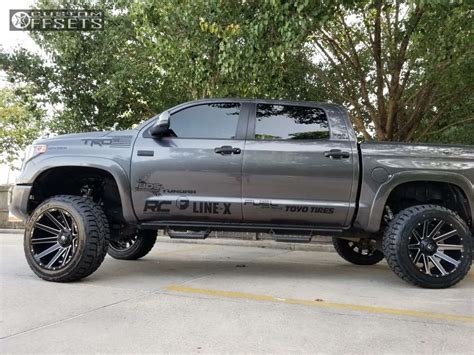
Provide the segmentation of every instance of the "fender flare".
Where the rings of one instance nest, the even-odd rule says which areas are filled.
[[[433,171],[407,171],[394,174],[388,181],[380,186],[375,195],[368,216],[367,227],[367,231],[374,232],[379,231],[385,205],[392,191],[398,186],[405,183],[414,182],[421,182],[425,181],[434,182],[447,183],[459,187],[465,194],[468,200],[469,208],[472,217],[474,214],[474,205],[470,202],[474,200],[473,185],[467,178],[457,173],[437,171],[435,174]]]
[[[33,160],[29,162],[21,176],[21,181],[17,181],[17,184],[33,184],[39,176],[49,170],[64,167],[72,167],[95,168],[106,172],[112,175],[117,185],[119,192],[122,205],[122,211],[125,221],[129,223],[136,223],[137,219],[133,207],[131,196],[130,180],[126,171],[120,164],[110,159],[100,157],[88,156],[69,156],[64,155],[60,156],[50,156],[38,161]]]

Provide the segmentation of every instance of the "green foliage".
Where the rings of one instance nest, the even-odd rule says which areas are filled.
[[[12,164],[16,159],[21,158],[21,153],[23,149],[35,139],[44,127],[43,120],[44,112],[37,107],[29,92],[29,88],[25,88],[14,90],[10,88],[2,88],[0,92],[0,163]],[[26,100],[20,100],[19,97],[24,97],[29,98]]]
[[[432,140],[434,132],[456,122],[460,124],[473,119],[474,106],[471,97],[474,89],[472,11],[469,6],[459,2],[412,2],[410,6],[405,2],[388,0],[358,1],[354,6],[343,6],[320,28],[316,29],[310,43],[323,59],[312,71],[313,75],[326,89],[328,100],[333,100],[348,107],[353,121],[358,131],[368,139],[372,138],[371,130],[379,140],[412,141]]]
[[[59,133],[127,128],[180,102],[207,97],[253,97],[336,102],[347,106],[358,132],[369,138],[412,141],[460,140],[456,143],[470,143],[472,135],[458,134],[458,125],[471,125],[473,108],[472,93],[474,85],[472,11],[461,2],[428,2],[327,0],[323,1],[244,0],[149,0],[145,1],[81,0],[71,3],[67,1],[39,0],[35,8],[102,8],[106,13],[105,30],[96,32],[32,32],[32,37],[44,52],[44,56],[35,55],[22,49],[0,53],[0,64],[15,88],[28,83],[28,93],[19,93],[18,102],[35,102],[38,107],[54,107],[48,130]]]

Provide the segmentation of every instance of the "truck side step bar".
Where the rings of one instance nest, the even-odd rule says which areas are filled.
[[[277,242],[301,243],[308,243],[311,241],[312,237],[311,235],[285,235],[273,234],[272,238]]]
[[[167,234],[168,234],[170,238],[177,239],[206,239],[211,231],[205,230],[207,231],[176,231],[169,229],[167,229]]]

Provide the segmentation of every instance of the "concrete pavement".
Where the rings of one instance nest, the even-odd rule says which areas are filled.
[[[33,352],[210,353],[292,353],[472,353],[474,322],[474,276],[473,272],[458,286],[444,290],[427,290],[413,287],[398,279],[385,264],[364,267],[352,265],[339,258],[336,253],[254,247],[159,242],[148,256],[138,261],[120,261],[107,257],[102,266],[90,277],[80,282],[67,284],[50,283],[38,279],[29,269],[23,255],[21,234],[0,234],[0,352]]]

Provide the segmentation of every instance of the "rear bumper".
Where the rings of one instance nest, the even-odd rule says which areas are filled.
[[[24,221],[27,219],[28,215],[27,210],[28,202],[30,194],[32,187],[31,185],[16,185],[12,188],[9,206],[10,213],[20,219]]]

